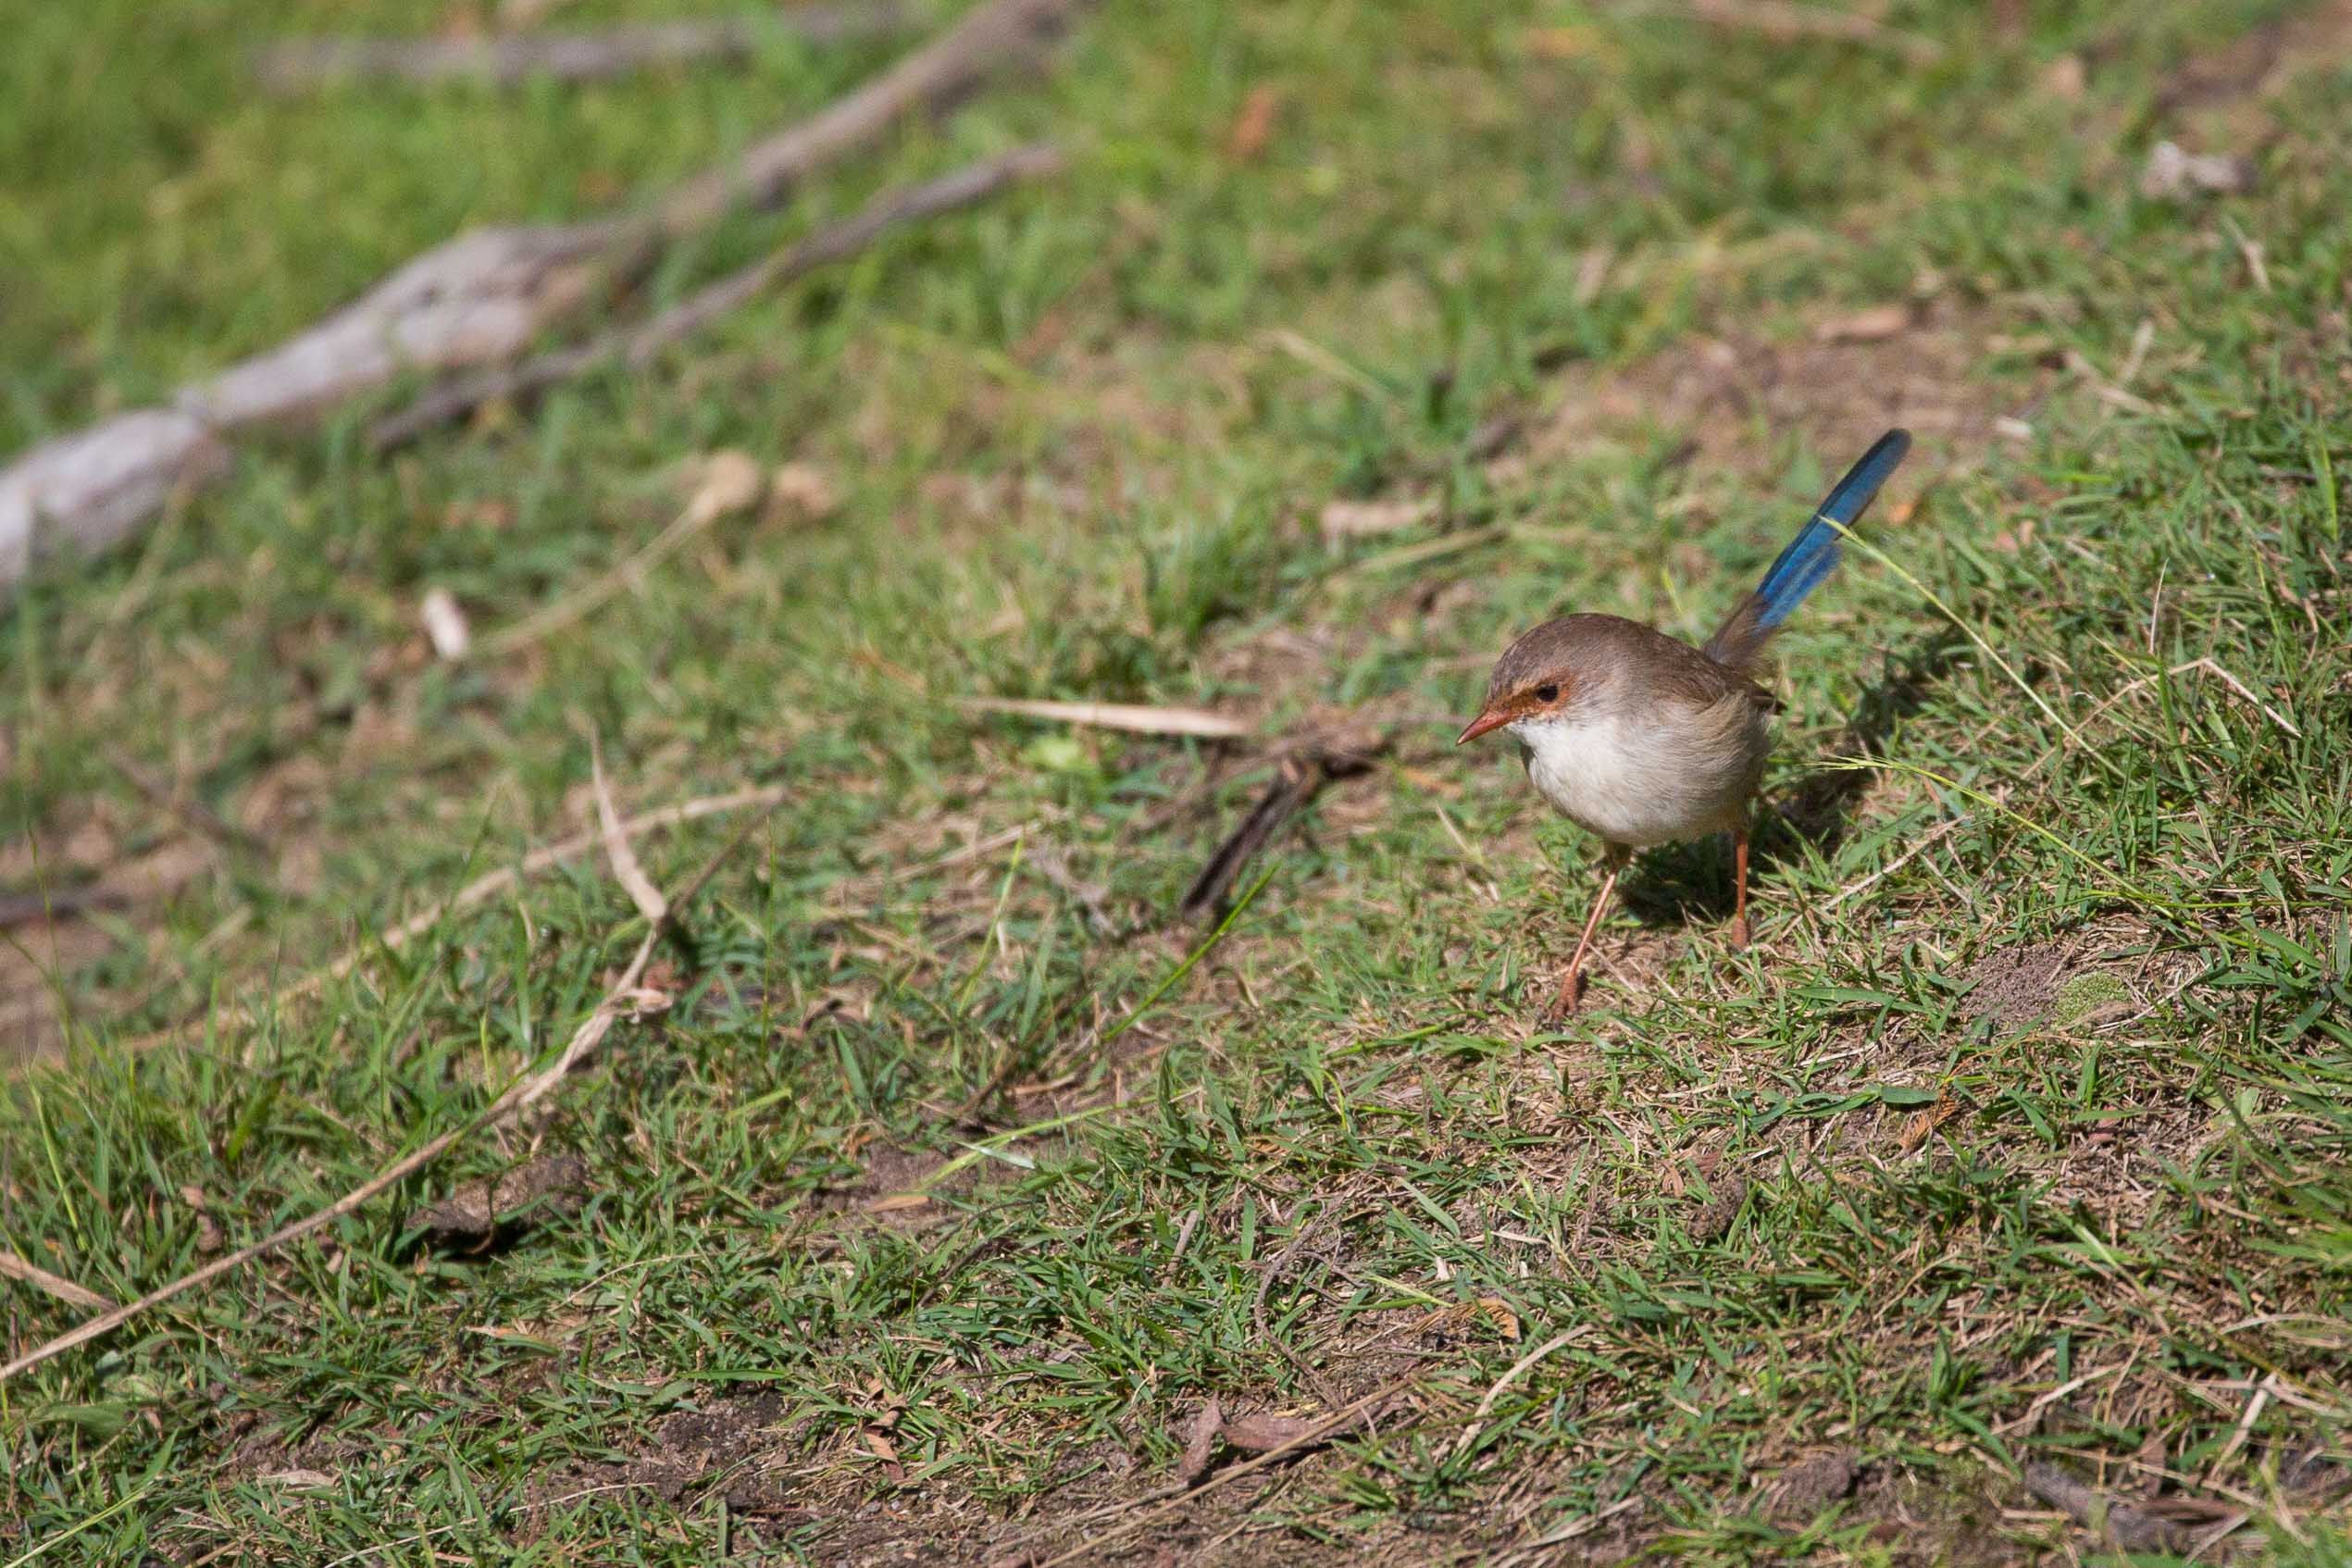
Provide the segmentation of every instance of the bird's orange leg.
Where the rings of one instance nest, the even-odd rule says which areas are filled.
[[[1744,815],[1733,830],[1735,853],[1735,913],[1728,930],[1728,938],[1735,950],[1745,950],[1750,942],[1750,930],[1746,910],[1749,852],[1749,827]]]
[[[1606,873],[1549,1012],[1558,1016],[1574,1013],[1581,1002],[1583,991],[1582,967],[1598,927],[1608,908],[1626,857],[1612,852],[1608,861]]]

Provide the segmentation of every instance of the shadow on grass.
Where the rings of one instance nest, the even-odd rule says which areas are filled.
[[[1638,857],[1622,889],[1624,904],[1647,926],[1724,921],[1734,912],[1733,855],[1729,835],[1717,834],[1698,841],[1662,846]],[[1855,808],[1874,775],[1866,770],[1824,767],[1767,795],[1751,845],[1751,878],[1761,877],[1807,846],[1831,855],[1843,840]],[[1879,756],[1898,725],[1925,705],[1929,692],[1954,663],[1966,643],[1957,629],[1948,628],[1886,656],[1880,678],[1865,691],[1829,754],[1842,758]]]

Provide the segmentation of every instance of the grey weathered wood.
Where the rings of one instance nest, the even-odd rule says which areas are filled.
[[[168,406],[129,411],[24,451],[0,471],[0,591],[20,580],[38,558],[59,549],[94,554],[138,531],[170,500],[217,479],[230,468],[229,437],[250,429],[305,422],[404,375],[504,363],[616,281],[640,275],[666,244],[740,208],[771,206],[803,180],[870,144],[905,119],[952,103],[992,75],[1036,61],[1086,0],[989,0],[959,23],[828,106],[678,187],[646,210],[585,224],[486,228],[457,236],[404,266],[355,302],[283,344],[183,390]]]

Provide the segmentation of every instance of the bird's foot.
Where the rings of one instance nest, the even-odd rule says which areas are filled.
[[[1743,915],[1733,917],[1726,929],[1727,941],[1735,951],[1745,951],[1751,943],[1751,933],[1748,918]]]

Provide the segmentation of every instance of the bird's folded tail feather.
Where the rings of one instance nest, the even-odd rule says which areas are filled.
[[[1842,529],[1852,527],[1907,454],[1911,441],[1907,431],[1898,429],[1885,433],[1830,492],[1805,526],[1776,558],[1755,590],[1744,597],[1703,649],[1719,663],[1742,672],[1751,666],[1780,626],[1836,566],[1842,554]]]

